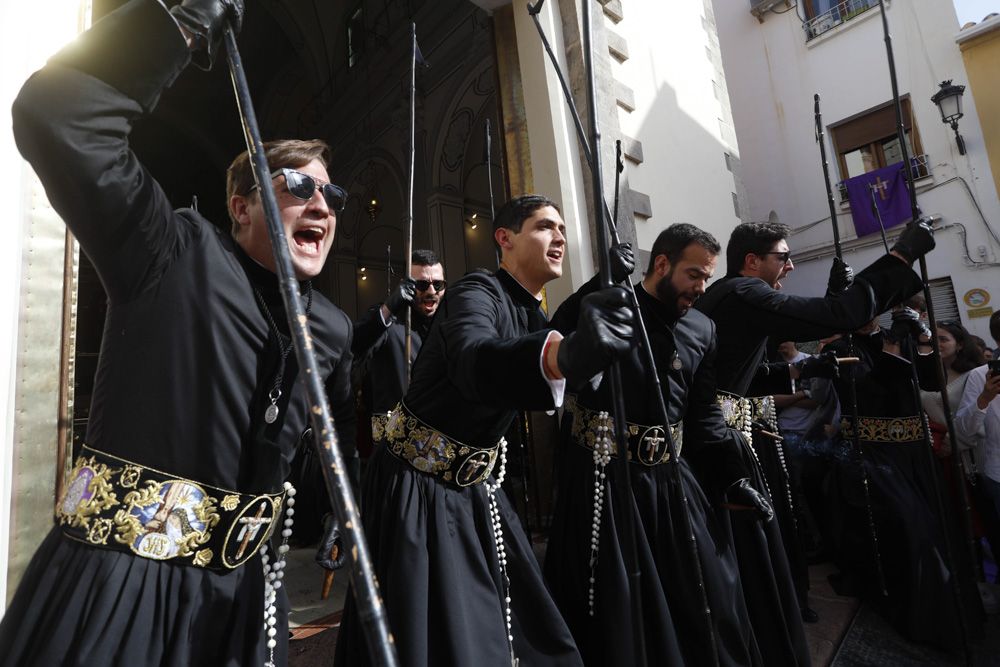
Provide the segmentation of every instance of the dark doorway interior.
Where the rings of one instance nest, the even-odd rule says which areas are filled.
[[[420,47],[430,66],[417,76],[417,127],[414,214],[414,247],[429,247],[439,254],[452,281],[475,267],[495,267],[489,220],[488,176],[492,175],[497,207],[508,198],[503,157],[491,18],[467,0],[372,0],[328,3],[322,0],[263,0],[251,4],[238,40],[264,139],[291,137],[322,138],[333,147],[332,179],[351,193],[347,208],[339,218],[334,249],[316,286],[352,317],[383,298],[389,285],[403,273],[408,171],[409,37],[411,21],[416,23]],[[190,66],[162,97],[154,113],[137,124],[132,136],[132,147],[178,208],[196,203],[205,217],[228,229],[225,196],[225,170],[232,158],[245,147],[224,57],[208,73]],[[75,438],[84,434],[105,312],[103,291],[86,257],[81,257],[75,381]],[[122,0],[94,0],[94,21],[123,4]],[[488,118],[493,128],[492,151],[485,154],[485,126]],[[477,228],[466,221],[477,213]]]

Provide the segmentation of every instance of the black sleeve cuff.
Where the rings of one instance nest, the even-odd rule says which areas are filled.
[[[137,102],[148,112],[154,108],[162,91],[174,81],[190,60],[190,52],[176,22],[163,5],[155,0],[132,0],[104,18],[53,57],[51,61],[80,70],[105,82]]]

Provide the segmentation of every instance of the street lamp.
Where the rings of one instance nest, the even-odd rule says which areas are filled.
[[[958,148],[961,155],[966,155],[966,148],[964,140],[958,131],[958,120],[963,117],[962,102],[965,86],[952,84],[952,80],[946,80],[939,84],[941,89],[930,99],[938,106],[944,124],[949,124],[954,131]]]

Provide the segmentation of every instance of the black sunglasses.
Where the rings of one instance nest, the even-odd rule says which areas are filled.
[[[311,176],[288,168],[281,168],[272,172],[269,176],[273,179],[280,175],[284,176],[288,192],[293,196],[303,201],[310,200],[318,186],[329,208],[335,212],[340,212],[344,209],[347,197],[347,193],[340,187],[331,183],[318,184],[317,180]],[[249,189],[248,194],[257,188],[256,184]]]
[[[772,251],[770,252],[760,253],[760,255],[776,255],[782,263],[787,263],[789,260],[791,255],[791,251],[778,252]]]
[[[447,286],[447,280],[416,280],[414,281],[417,291],[426,291],[433,285],[436,292],[443,292]]]

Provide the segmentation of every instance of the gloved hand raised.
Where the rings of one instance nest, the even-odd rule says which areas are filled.
[[[620,243],[612,246],[609,251],[609,256],[611,271],[612,281],[617,284],[622,282],[631,276],[635,268],[635,257],[630,243]]]
[[[808,357],[792,364],[791,365],[797,370],[799,379],[807,379],[817,377],[832,379],[839,378],[839,363],[836,353],[832,351],[826,351],[814,356]]]
[[[561,341],[558,351],[557,364],[561,373],[572,386],[580,386],[608,367],[613,360],[624,355],[631,349],[634,332],[634,313],[625,290],[616,286],[588,294],[582,301],[576,330]]]
[[[915,220],[911,220],[906,226],[892,247],[892,251],[897,252],[912,263],[925,255],[933,249],[936,244],[933,237],[932,222],[930,216],[920,216]]]
[[[240,31],[244,13],[244,0],[184,0],[180,4],[171,8],[170,12],[178,23],[192,38],[191,48],[193,64],[204,70],[210,70],[222,39],[226,23],[230,21],[235,35]]]
[[[333,514],[329,513],[324,518],[324,535],[320,543],[314,558],[315,562],[325,569],[330,570],[340,569],[345,564],[345,556],[341,534],[340,525]],[[334,557],[333,552],[335,546],[338,551]]]
[[[769,501],[760,493],[752,487],[748,478],[743,478],[735,482],[727,489],[724,507],[733,511],[752,512],[763,522],[769,522],[774,517],[774,511]]]
[[[839,257],[834,256],[828,280],[827,296],[833,296],[847,290],[853,284],[854,278],[854,270]]]
[[[892,322],[890,330],[890,336],[896,341],[901,341],[906,338],[911,336],[916,338],[925,337],[930,340],[931,332],[928,325],[920,318],[920,314],[914,309],[907,307],[893,311],[891,316]]]
[[[415,298],[416,286],[414,279],[407,277],[399,283],[386,300],[385,305],[387,310],[393,315],[397,317],[401,317],[405,310],[413,304]]]

